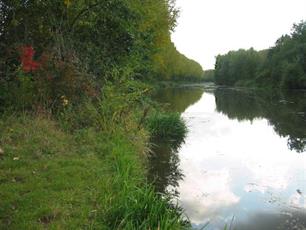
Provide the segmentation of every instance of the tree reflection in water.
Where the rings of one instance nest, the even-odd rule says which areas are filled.
[[[215,90],[215,98],[217,111],[226,115],[231,119],[245,120],[249,120],[251,121],[258,118],[264,118],[268,120],[270,125],[271,125],[279,136],[288,138],[287,143],[289,149],[294,150],[301,153],[306,151],[306,91],[269,92],[231,89],[230,89],[219,88]]]
[[[152,152],[149,161],[148,176],[148,180],[152,182],[157,192],[169,194],[173,196],[177,196],[179,195],[176,188],[179,184],[179,181],[183,179],[183,175],[181,170],[179,168],[179,163],[178,151],[182,142],[177,145],[172,145],[161,140],[152,140]],[[164,89],[160,91],[154,96],[155,100],[165,105],[168,110],[181,113],[185,111],[189,106],[197,102],[201,97],[204,91],[204,88],[186,87],[179,88],[170,88]]]
[[[206,229],[222,229],[227,221],[231,219],[234,212],[236,218],[235,229],[277,229],[280,225],[288,230],[296,227],[305,226],[305,185],[304,181],[305,161],[305,154],[293,154],[290,150],[294,152],[306,152],[306,91],[276,92],[267,92],[255,90],[233,89],[219,87],[200,90],[193,94],[195,88],[185,89],[171,89],[159,94],[160,102],[171,103],[168,107],[171,111],[184,112],[183,116],[188,123],[190,131],[186,139],[186,144],[179,149],[173,149],[168,145],[159,140],[154,140],[155,145],[152,149],[154,153],[151,157],[149,172],[149,180],[154,182],[157,191],[162,193],[166,192],[176,195],[194,227],[201,227],[210,219],[210,225]],[[191,105],[200,100],[193,107]]]
[[[158,102],[162,103],[169,110],[175,112],[183,113],[187,108],[198,101],[201,97],[204,91],[204,89],[199,87],[182,87],[178,88],[169,88],[158,91],[154,97],[154,99]]]
[[[224,88],[216,88],[214,91],[217,112],[224,114],[231,119],[244,120],[267,119],[270,124],[279,136],[287,138],[287,144],[289,149],[301,153],[306,151],[306,91],[269,92],[253,90],[234,89]],[[152,182],[158,192],[165,193],[169,193],[173,195],[178,195],[175,188],[184,177],[179,167],[178,147],[174,148],[168,143],[164,143],[160,140],[152,140],[153,143],[152,152],[149,163],[148,176],[148,180]],[[170,88],[157,93],[156,100],[168,104],[168,110],[179,112],[185,112],[186,108],[195,103],[200,99],[205,89],[197,88]]]
[[[158,143],[160,144],[152,146],[152,153],[150,157],[150,162],[148,176],[148,180],[152,182],[157,192],[162,193],[166,193],[175,196],[179,195],[176,188],[179,184],[179,181],[183,179],[183,175],[181,170],[179,168],[179,158],[177,153],[179,148],[174,148],[167,143]]]

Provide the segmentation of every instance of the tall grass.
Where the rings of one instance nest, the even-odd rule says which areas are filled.
[[[164,113],[156,112],[148,118],[147,123],[147,127],[152,137],[158,139],[169,142],[173,147],[177,147],[178,146],[183,142],[188,130],[187,129],[186,125],[183,119],[181,118],[179,113]]]
[[[116,172],[113,178],[114,184],[116,187],[116,202],[113,202],[105,216],[107,225],[111,229],[162,229],[166,230],[177,229],[188,229],[190,226],[188,222],[184,219],[182,210],[179,207],[171,205],[170,201],[171,197],[156,194],[153,188],[149,185],[143,182],[142,177],[144,170],[134,162],[138,162],[130,159],[135,157],[134,151],[128,147],[130,145],[122,144],[120,145],[116,145],[112,152],[112,157],[114,161],[113,166]]]
[[[61,128],[61,122],[42,117],[33,117],[29,115],[12,115],[8,117],[0,117],[0,147],[3,151],[0,156],[0,229],[140,229],[189,229],[189,224],[184,220],[181,209],[170,205],[169,199],[154,193],[152,188],[146,183],[145,176],[144,154],[146,150],[146,136],[143,130],[137,131],[137,141],[135,141],[135,132],[123,129],[116,124],[109,123],[112,127],[112,132],[102,130],[91,127],[80,127],[76,130],[68,132]],[[138,128],[136,123],[134,129]]]
[[[111,208],[110,213],[112,214],[107,217],[111,224],[108,225],[110,229],[161,229],[165,230],[176,229],[189,229],[189,225],[188,221],[184,219],[182,211],[178,207],[170,206],[170,198],[162,198],[154,192],[152,188],[147,186],[139,187],[133,187],[128,186],[120,195],[119,202]]]

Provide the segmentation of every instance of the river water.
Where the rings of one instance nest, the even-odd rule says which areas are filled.
[[[211,84],[185,87],[165,89],[160,91],[156,97],[157,101],[168,104],[167,109],[179,112],[187,124],[189,132],[184,142],[179,149],[172,149],[165,144],[158,143],[154,150],[155,154],[151,157],[150,177],[159,192],[166,192],[176,194],[177,200],[196,230],[205,226],[206,230],[224,229],[225,225],[229,229],[245,230],[306,229],[306,92],[300,91],[266,93],[242,89],[215,87]]]

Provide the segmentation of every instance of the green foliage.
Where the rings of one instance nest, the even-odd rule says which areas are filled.
[[[150,90],[148,86],[137,80],[153,78],[158,76],[162,79],[200,76],[203,70],[194,62],[179,54],[170,41],[170,33],[175,25],[178,12],[174,5],[175,0],[116,0],[98,1],[94,0],[78,1],[63,0],[45,1],[38,0],[26,1],[0,1],[0,48],[2,52],[0,58],[0,147],[4,149],[4,154],[0,154],[0,228],[23,229],[70,229],[182,229],[190,227],[183,219],[181,210],[171,205],[168,198],[161,198],[145,181],[144,157],[147,152],[147,132],[142,128],[149,109],[147,95]],[[177,114],[166,121],[178,125],[174,132],[180,131],[182,140],[185,127]],[[167,50],[171,50],[174,58],[171,71],[166,69],[164,63],[168,62]],[[26,57],[23,52],[26,46],[33,52]],[[175,60],[179,62],[180,67],[175,69]],[[18,115],[11,115],[13,110]]]
[[[214,82],[215,80],[215,70],[213,69],[209,70],[205,70],[203,76],[203,81],[208,82]]]
[[[275,46],[267,50],[260,51],[258,52],[252,49],[246,50],[231,51],[225,55],[218,55],[215,66],[215,80],[217,84],[230,85],[258,86],[262,87],[277,88],[300,89],[306,89],[306,22],[303,21],[298,24],[293,25],[292,34],[283,36],[277,40]]]
[[[215,70],[215,80],[217,84],[233,86],[239,81],[255,80],[257,72],[262,65],[263,58],[261,56],[258,52],[251,48],[252,49],[246,50],[231,51],[225,55],[218,55],[216,59]]]
[[[306,22],[302,22],[293,26],[291,34],[283,36],[279,39],[277,41],[274,47],[269,50],[268,56],[265,68],[266,72],[264,74],[270,76],[271,79],[269,83],[275,86],[283,88],[290,88],[295,89],[302,88],[306,88],[306,26]]]
[[[155,57],[156,61],[155,73],[159,79],[171,80],[182,81],[199,81],[203,80],[203,70],[200,64],[199,64],[193,60],[189,59],[185,56],[177,51],[173,43],[169,41],[167,46]]]
[[[68,106],[62,111],[58,115],[62,125],[68,130],[78,130],[84,128],[89,128],[91,127],[97,130],[102,130],[112,132],[113,128],[112,124],[120,124],[123,129],[130,129],[134,124],[134,122],[141,126],[141,120],[145,114],[149,105],[148,98],[148,94],[151,89],[149,86],[139,81],[133,80],[128,80],[128,77],[121,75],[120,79],[116,79],[113,83],[107,82],[102,89],[101,95],[93,100],[89,98],[79,101],[78,105]],[[114,73],[113,77],[116,77]]]
[[[70,104],[76,104],[85,97],[95,98],[106,83],[116,81],[113,76],[113,72],[124,73],[129,72],[128,76],[130,80],[137,79],[198,80],[202,77],[203,71],[200,65],[181,54],[176,50],[170,39],[170,32],[174,29],[178,13],[174,0],[153,0],[143,1],[139,0],[75,1],[58,0],[43,2],[39,0],[31,1],[1,1],[0,48],[3,54],[0,58],[0,102],[5,106],[12,105],[19,109],[43,108],[48,110],[55,111],[62,109],[61,97],[66,97]],[[25,90],[18,76],[22,68],[20,60],[21,51],[24,46],[33,48],[35,52],[34,59],[39,65],[39,69],[27,73],[31,79]]]
[[[182,118],[181,118],[179,113],[155,113],[149,117],[147,121],[147,127],[152,137],[171,142],[173,146],[178,146],[183,142],[188,130],[187,129],[186,125]]]

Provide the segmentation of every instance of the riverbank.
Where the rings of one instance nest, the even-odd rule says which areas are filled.
[[[131,121],[127,130],[122,124],[108,123],[112,131],[99,130],[94,127],[83,128],[71,132],[63,128],[63,122],[43,115],[24,114],[15,115],[11,114],[0,118],[0,128],[1,132],[0,141],[1,152],[0,165],[1,196],[0,207],[0,228],[7,229],[116,229],[187,229],[189,224],[184,222],[179,208],[171,207],[167,197],[163,198],[154,192],[152,188],[146,181],[146,155],[149,151],[148,144],[148,132]]]
[[[172,206],[166,197],[154,192],[146,178],[147,156],[150,149],[149,129],[156,131],[156,127],[148,126],[148,117],[162,113],[160,107],[150,99],[151,86],[144,81],[175,80],[198,80],[202,78],[203,70],[199,64],[178,52],[169,35],[176,25],[178,10],[173,1],[111,1],[103,3],[64,1],[60,2],[47,1],[43,4],[39,1],[23,4],[10,1],[1,4],[3,15],[0,31],[0,43],[3,53],[0,59],[0,228],[9,229],[148,229],[183,229],[189,227],[182,216],[180,209]],[[180,119],[179,115],[171,116],[166,122]]]

